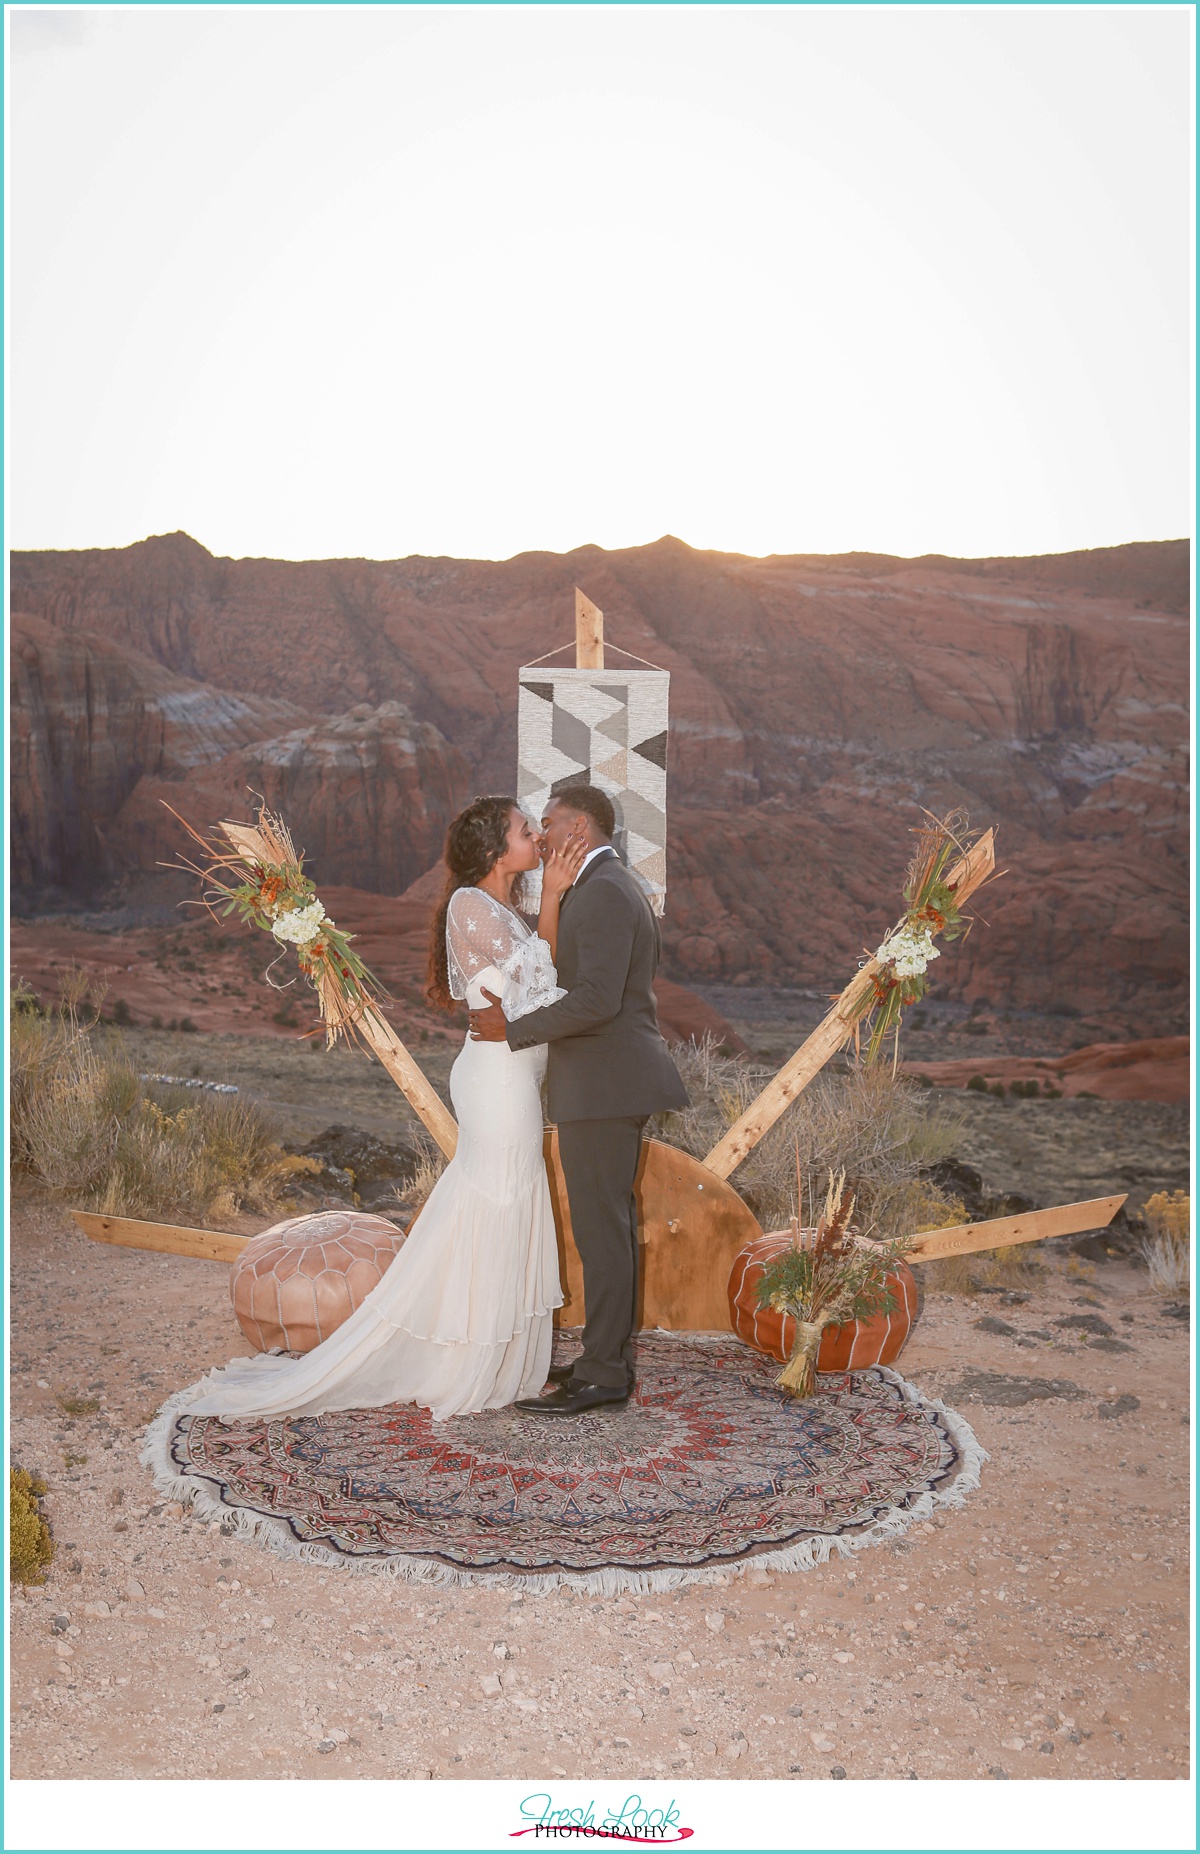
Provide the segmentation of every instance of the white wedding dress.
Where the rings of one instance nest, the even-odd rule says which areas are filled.
[[[450,1093],[460,1128],[457,1149],[380,1284],[333,1334],[301,1358],[268,1355],[235,1359],[171,1401],[173,1411],[234,1417],[308,1414],[413,1401],[429,1409],[435,1420],[507,1404],[542,1391],[550,1361],[553,1309],[562,1304],[555,1230],[544,1161],[540,1085],[546,1063],[546,1045],[514,1053],[505,1043],[474,1041],[468,1035],[450,1073]],[[484,1004],[483,987],[499,997],[510,1020],[563,997],[548,947],[515,913],[479,888],[461,888],[452,896],[446,924],[451,994],[473,1006]]]

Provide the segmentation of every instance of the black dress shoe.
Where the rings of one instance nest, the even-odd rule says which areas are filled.
[[[549,1394],[534,1398],[516,1400],[515,1408],[525,1413],[542,1415],[569,1416],[600,1407],[612,1407],[627,1404],[631,1392],[627,1389],[589,1384],[563,1383]]]
[[[572,1383],[575,1366],[573,1362],[563,1365],[551,1366],[547,1373],[547,1380],[557,1385]],[[634,1381],[632,1376],[629,1381],[629,1389],[632,1391]]]

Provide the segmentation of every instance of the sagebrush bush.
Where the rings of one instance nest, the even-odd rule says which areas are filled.
[[[1173,1294],[1190,1293],[1190,1263],[1191,1211],[1189,1194],[1178,1190],[1172,1193],[1156,1192],[1147,1201],[1141,1213],[1150,1235],[1141,1243],[1142,1253],[1148,1268],[1152,1287],[1159,1292]]]
[[[1191,1235],[1191,1207],[1189,1194],[1180,1189],[1170,1193],[1160,1192],[1153,1194],[1146,1202],[1143,1209],[1143,1218],[1152,1236],[1165,1236],[1178,1245],[1188,1246]]]
[[[820,1074],[798,1097],[730,1179],[765,1229],[782,1228],[797,1213],[806,1227],[816,1223],[830,1173],[845,1169],[847,1185],[856,1191],[855,1226],[878,1241],[962,1221],[952,1200],[922,1174],[954,1151],[962,1128],[938,1098],[880,1064],[852,1068],[847,1074]],[[648,1131],[702,1159],[741,1116],[772,1077],[773,1071],[722,1055],[713,1037],[678,1047],[672,1051],[692,1098],[690,1108],[654,1117]]]
[[[81,1207],[112,1215],[142,1216],[187,1215],[210,1218],[231,1215],[243,1208],[266,1212],[276,1207],[283,1185],[300,1164],[281,1153],[273,1123],[257,1104],[240,1096],[199,1094],[142,1082],[115,1040],[100,1027],[97,1009],[87,1010],[84,991],[75,975],[70,976],[59,1007],[43,1012],[28,989],[19,985],[10,996],[12,1169]]]
[[[11,1467],[9,1476],[10,1490],[10,1580],[25,1585],[40,1585],[45,1582],[44,1571],[55,1555],[55,1548],[47,1522],[40,1509],[39,1499],[47,1490],[45,1482],[18,1468]]]

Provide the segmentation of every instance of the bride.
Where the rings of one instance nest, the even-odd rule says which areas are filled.
[[[504,1044],[467,1037],[450,1073],[450,1094],[459,1122],[458,1146],[405,1242],[376,1288],[336,1331],[308,1354],[235,1359],[171,1402],[175,1413],[235,1417],[307,1414],[412,1401],[429,1409],[434,1419],[503,1406],[542,1391],[550,1362],[553,1309],[562,1304],[554,1223],[544,1164],[540,1085],[548,1058],[545,1044],[514,1053]],[[524,876],[543,859],[538,839],[513,797],[478,796],[450,825],[446,841],[447,887],[432,928],[429,997],[448,1010],[454,1000],[482,1006],[484,987],[500,997],[506,1016],[513,1019],[565,996],[555,972],[559,904],[587,853],[582,839],[544,857],[541,903],[536,934],[519,912]]]

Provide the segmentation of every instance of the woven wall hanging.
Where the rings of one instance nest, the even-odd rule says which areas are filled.
[[[611,797],[617,818],[615,848],[645,889],[655,913],[664,911],[666,866],[666,768],[669,672],[656,669],[552,668],[533,665],[519,669],[518,746],[518,801],[535,821],[549,799],[571,783],[590,782]]]

